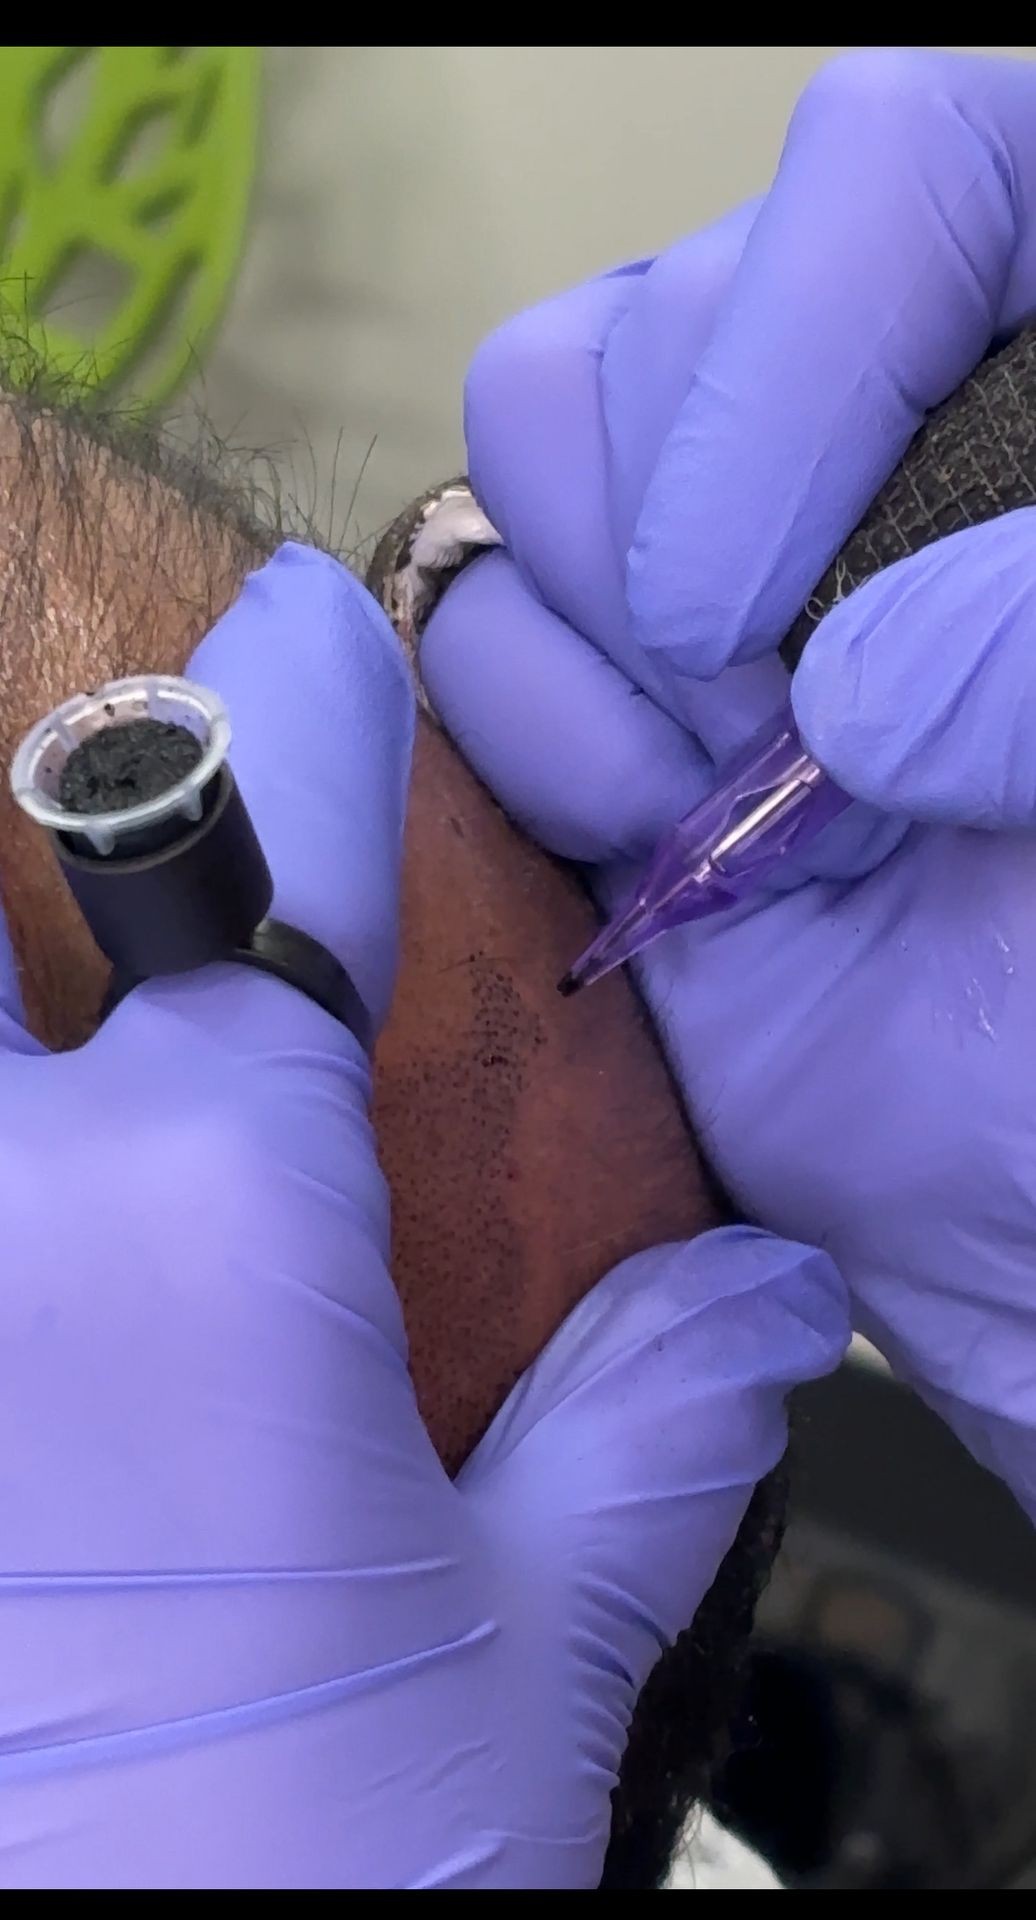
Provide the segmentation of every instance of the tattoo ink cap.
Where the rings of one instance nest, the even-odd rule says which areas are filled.
[[[15,752],[10,781],[17,804],[47,831],[67,881],[97,943],[124,983],[202,966],[248,948],[271,903],[273,888],[269,869],[227,760],[231,731],[227,714],[216,694],[183,678],[140,674],[71,698],[34,727]]]
[[[113,978],[104,1011],[110,1011],[132,987],[153,976],[186,972],[219,961],[231,961],[265,972],[302,993],[343,1025],[369,1054],[374,1036],[366,1008],[345,966],[308,933],[268,916],[274,890],[270,871],[227,759],[232,729],[218,696],[185,678],[141,674],[72,698],[34,727],[14,755],[11,788],[21,808],[47,831],[64,876],[97,945],[113,964]]]
[[[231,736],[229,718],[217,695],[185,679],[154,675],[142,675],[109,683],[90,693],[73,696],[34,727],[18,748],[11,769],[11,785],[18,804],[35,820],[50,831],[88,842],[97,856],[110,857],[137,832],[169,823],[169,838],[202,819],[205,788],[226,760]],[[184,729],[199,742],[201,756],[185,778],[136,805],[130,798],[110,811],[77,812],[62,804],[60,796],[66,765],[76,750],[99,732],[144,720]]]

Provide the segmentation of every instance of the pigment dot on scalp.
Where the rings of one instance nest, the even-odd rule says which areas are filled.
[[[202,758],[203,748],[198,739],[184,726],[146,717],[102,728],[79,743],[69,755],[59,778],[58,797],[60,805],[68,811],[84,815],[124,810],[158,797],[187,776]]]

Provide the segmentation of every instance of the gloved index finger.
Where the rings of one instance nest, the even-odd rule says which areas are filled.
[[[678,677],[710,678],[734,661],[754,659],[777,644],[904,451],[927,410],[951,393],[979,361],[995,332],[1011,330],[1036,304],[1036,74],[1027,63],[893,50],[853,54],[825,69],[806,91],[794,115],[776,180],[754,224],[691,390],[658,460],[629,555],[628,590],[637,638]]]
[[[239,597],[197,649],[187,672],[219,693],[228,709],[232,730],[230,760],[274,877],[273,914],[318,939],[346,966],[377,1028],[387,1012],[395,969],[400,865],[414,722],[414,699],[409,674],[387,619],[359,582],[334,558],[289,542],[247,579]]]

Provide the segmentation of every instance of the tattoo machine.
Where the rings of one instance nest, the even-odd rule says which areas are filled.
[[[145,674],[115,681],[65,702],[33,727],[14,754],[10,778],[15,800],[46,831],[71,891],[99,948],[113,964],[113,980],[106,1011],[143,980],[231,960],[272,974],[300,990],[347,1026],[366,1048],[370,1040],[367,1014],[346,969],[316,939],[268,915],[274,891],[270,870],[227,757],[232,732],[227,712],[216,694],[184,678]]]
[[[1036,502],[1036,328],[1028,328],[1002,350],[988,357],[949,399],[931,413],[861,523],[822,578],[780,647],[785,664],[794,672],[809,636],[832,605],[873,574],[944,536]],[[754,893],[785,857],[803,846],[852,803],[811,757],[798,735],[790,705],[724,769],[718,787],[662,838],[632,893],[558,985],[564,995],[578,991],[638,954],[665,931],[725,910]]]

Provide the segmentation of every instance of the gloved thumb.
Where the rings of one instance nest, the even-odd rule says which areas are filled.
[[[398,891],[415,706],[408,672],[388,620],[357,579],[328,554],[287,542],[266,565],[249,576],[238,598],[201,644],[187,669],[191,677],[220,693],[232,725],[231,762],[274,877],[273,914],[316,938],[347,967],[376,1030],[386,1015],[394,978],[398,931]]]
[[[807,646],[791,688],[799,729],[816,758],[845,790],[883,810],[923,821],[987,828],[1031,827],[1036,818],[1036,509],[1026,508],[946,538],[876,575],[826,616]]]
[[[689,1623],[731,1544],[755,1485],[780,1459],[786,1443],[785,1399],[792,1386],[833,1370],[851,1337],[842,1279],[825,1254],[739,1226],[635,1256],[613,1271],[573,1312],[507,1401],[457,1482],[468,1500],[477,1503],[515,1571],[530,1616],[542,1615],[545,1591],[554,1594],[549,1613],[564,1612],[566,1643],[579,1648],[592,1668],[623,1683],[612,1703],[619,1725],[660,1652]]]

